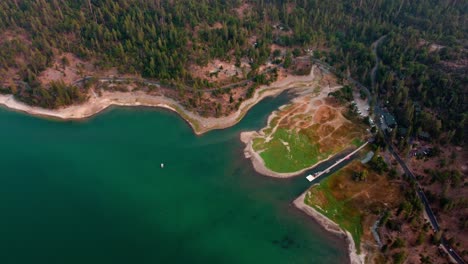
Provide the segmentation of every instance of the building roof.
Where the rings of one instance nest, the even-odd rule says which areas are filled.
[[[397,124],[395,118],[390,113],[385,111],[383,114],[385,122],[387,125],[387,126],[391,127],[396,125]]]

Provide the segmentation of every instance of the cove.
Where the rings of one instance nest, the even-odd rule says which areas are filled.
[[[5,110],[0,108],[0,262],[5,264],[54,263],[66,264],[83,263],[329,263],[343,263],[347,261],[346,245],[341,239],[329,234],[290,203],[308,187],[308,182],[302,177],[283,180],[265,177],[257,174],[243,154],[244,145],[239,140],[240,131],[255,130],[265,126],[268,114],[289,99],[284,94],[275,98],[267,98],[254,107],[239,124],[231,128],[211,132],[197,137],[186,122],[174,113],[159,109],[139,108],[114,108],[88,120],[76,121],[52,121]],[[166,166],[161,170],[160,163]]]

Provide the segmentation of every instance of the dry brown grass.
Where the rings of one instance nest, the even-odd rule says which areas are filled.
[[[323,124],[323,123],[331,121],[336,118],[336,110],[324,105],[323,105],[319,107],[315,113],[314,117],[314,121],[317,123],[319,123]]]
[[[332,97],[327,97],[324,99],[325,103],[326,104],[332,107],[340,107],[340,103],[336,98]]]
[[[370,229],[383,211],[388,210],[393,210],[402,201],[403,197],[398,183],[392,182],[385,175],[379,175],[370,169],[367,165],[363,165],[360,161],[353,161],[352,163],[328,178],[322,181],[320,185],[312,187],[306,197],[306,201],[309,205],[318,206],[323,213],[343,228],[351,232],[356,243],[361,243],[366,248],[370,248],[377,253],[378,249],[375,246],[375,242]],[[367,171],[367,178],[363,181],[356,181],[353,176],[355,172]]]
[[[234,10],[237,14],[240,19],[243,19],[245,16],[249,16],[252,10],[251,5],[248,3],[243,3],[242,5],[237,8],[234,9]]]
[[[339,200],[350,200],[358,208],[365,209],[364,211],[372,210],[372,207],[383,206],[393,207],[399,204],[401,200],[401,193],[398,182],[392,182],[385,176],[377,174],[358,161],[355,161],[341,171],[338,177],[334,177],[330,179],[330,188],[334,196]],[[353,173],[368,170],[368,175],[365,181],[356,182],[352,177]]]
[[[327,124],[323,124],[325,125],[321,125],[317,131],[317,132],[321,137],[325,137],[331,134],[332,134],[335,129],[336,128],[331,125]]]
[[[444,195],[454,201],[468,198],[468,188],[465,187],[468,183],[468,151],[466,148],[447,145],[449,146],[441,146],[441,154],[437,157],[422,159],[417,159],[413,156],[410,160],[409,164],[414,174],[422,176],[421,182],[426,192],[430,192],[438,196]],[[439,199],[431,204],[437,213],[439,223],[443,229],[447,229],[444,234],[449,238],[453,237],[460,245],[455,247],[461,251],[468,247],[468,228],[460,228],[463,220],[468,214],[468,208],[458,208],[450,210],[443,210],[440,206]],[[432,176],[426,172],[429,170],[457,170],[461,172],[462,176],[462,181],[458,187],[452,186],[448,188],[438,181],[432,182]],[[432,146],[425,142],[419,142],[418,147],[423,147]],[[445,160],[447,164],[441,168],[440,161]],[[455,159],[451,159],[454,152],[455,154]]]

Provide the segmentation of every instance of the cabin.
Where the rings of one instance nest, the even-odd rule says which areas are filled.
[[[383,114],[383,118],[387,126],[391,128],[395,128],[397,124],[395,119],[393,115],[386,111]]]
[[[414,150],[413,155],[414,156],[418,157],[422,157],[431,155],[432,151],[432,148],[425,146],[426,147],[422,147],[416,150]]]

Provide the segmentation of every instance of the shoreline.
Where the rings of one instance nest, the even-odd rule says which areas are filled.
[[[258,152],[254,150],[252,145],[253,143],[253,138],[260,135],[257,131],[250,131],[246,132],[241,132],[240,139],[246,146],[244,149],[244,154],[245,158],[250,159],[256,172],[263,175],[276,178],[290,178],[298,176],[303,173],[314,168],[322,163],[327,161],[335,155],[330,155],[325,159],[321,160],[314,164],[310,166],[294,172],[286,172],[282,173],[280,172],[276,172],[270,169],[265,165],[264,161]]]
[[[16,111],[43,118],[49,118],[61,120],[80,120],[90,118],[113,106],[123,106],[130,107],[139,106],[163,108],[175,112],[189,124],[197,136],[213,130],[226,128],[237,124],[251,108],[266,97],[275,96],[285,91],[306,85],[316,80],[316,76],[314,72],[318,68],[313,64],[310,74],[305,76],[295,76],[291,75],[268,86],[262,86],[256,90],[252,97],[242,102],[238,110],[227,116],[217,118],[211,117],[203,117],[186,109],[176,101],[164,96],[153,96],[140,91],[132,92],[103,92],[101,96],[91,95],[87,101],[78,105],[72,105],[57,109],[47,109],[28,105],[15,99],[13,95],[6,95],[0,94],[0,106],[8,110]],[[342,230],[337,224],[304,203],[306,191],[293,201],[295,207],[312,217],[317,223],[329,232],[344,238],[348,245],[348,255],[352,264],[364,263],[365,254],[357,255],[354,242],[350,233]],[[323,162],[329,160],[332,156],[302,170],[290,173],[277,173],[268,169],[264,164],[259,154],[253,150],[251,137],[258,132],[241,132],[241,140],[247,145],[244,151],[245,156],[251,159],[255,170],[261,174],[278,178],[286,178],[296,176],[313,168]]]
[[[366,256],[365,250],[361,248],[361,254],[357,254],[356,250],[356,246],[352,237],[350,233],[341,229],[337,224],[304,202],[305,197],[308,190],[307,190],[293,201],[294,206],[308,215],[316,221],[322,227],[329,232],[334,234],[345,238],[345,240],[348,244],[348,256],[351,264],[364,264]]]
[[[297,176],[309,170],[313,169],[324,162],[329,160],[334,157],[337,153],[331,155],[309,166],[294,172],[277,172],[267,167],[264,161],[259,152],[253,149],[253,138],[264,136],[264,129],[270,126],[270,122],[275,118],[275,112],[273,112],[268,118],[267,126],[259,131],[248,131],[240,133],[240,139],[246,146],[244,149],[244,154],[245,158],[250,159],[256,172],[263,175],[271,177],[280,178],[289,178]],[[328,96],[328,92],[323,88],[318,95],[314,96],[315,99],[322,100],[327,96]],[[342,86],[337,86],[332,88],[335,90]],[[309,92],[306,90],[302,92],[306,94]],[[282,105],[279,109],[284,107],[287,105]],[[300,95],[295,98],[298,98],[302,95]]]
[[[211,117],[203,117],[186,109],[176,101],[170,98],[163,96],[152,96],[140,91],[134,92],[103,92],[101,96],[92,95],[87,101],[82,104],[69,106],[57,109],[49,109],[38,107],[28,105],[15,99],[13,95],[0,95],[0,105],[8,109],[25,113],[36,116],[64,120],[77,120],[89,118],[112,106],[140,106],[164,108],[175,112],[188,122],[196,135],[200,135],[209,131],[219,129],[230,127],[238,123],[252,107],[265,98],[271,96],[275,96],[285,91],[315,80],[315,76],[314,72],[317,67],[313,64],[310,75],[304,76],[297,76],[291,75],[281,80],[275,82],[267,86],[262,86],[256,90],[252,97],[242,102],[238,110],[227,116],[217,118]]]

